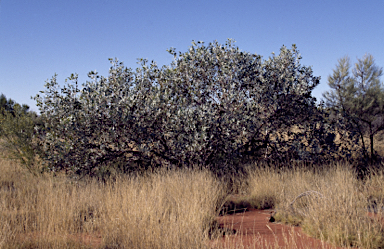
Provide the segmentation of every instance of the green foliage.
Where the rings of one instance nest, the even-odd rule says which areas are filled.
[[[279,55],[274,55],[264,62],[259,55],[241,51],[234,45],[232,40],[228,40],[224,46],[215,41],[206,46],[203,42],[194,42],[186,53],[178,53],[172,48],[167,51],[175,56],[171,65],[160,68],[155,63],[140,58],[139,66],[135,71],[125,67],[122,62],[110,59],[112,64],[108,77],[99,76],[96,72],[89,72],[90,80],[79,87],[76,75],[72,75],[64,87],[60,87],[55,76],[45,84],[46,89],[35,97],[45,126],[41,131],[43,138],[44,158],[49,160],[51,170],[65,170],[77,173],[97,176],[98,172],[118,166],[125,171],[135,170],[138,165],[145,167],[162,165],[175,166],[207,165],[224,174],[237,169],[235,165],[240,161],[263,158],[283,158],[301,137],[294,136],[287,142],[277,136],[282,131],[288,131],[294,126],[303,127],[313,120],[310,116],[318,111],[310,91],[319,83],[319,77],[314,76],[311,68],[300,65],[301,57],[294,45],[291,50],[283,46]]]
[[[2,94],[0,97],[0,129],[1,149],[6,153],[4,153],[8,158],[17,160],[31,172],[31,173],[36,174],[38,170],[39,164],[36,155],[39,148],[34,140],[34,129],[38,122],[38,118],[36,114],[29,111],[29,107],[26,105],[20,105],[12,100],[7,98]]]
[[[373,56],[368,54],[357,61],[351,71],[350,61],[348,57],[341,58],[338,62],[338,64],[334,70],[332,75],[328,77],[328,83],[332,90],[324,94],[327,106],[332,113],[332,118],[334,122],[338,124],[339,131],[347,135],[348,139],[355,144],[360,140],[361,144],[359,148],[362,154],[368,158],[368,153],[366,148],[366,144],[364,136],[369,136],[370,144],[370,158],[372,164],[374,156],[373,143],[373,138],[375,134],[384,129],[384,121],[383,117],[384,111],[384,89],[380,78],[384,70],[375,64]]]
[[[28,112],[29,108],[29,106],[24,104],[22,105],[21,106],[11,99],[7,99],[5,95],[1,93],[0,98],[0,114],[2,115],[6,115],[4,114],[9,113],[15,116],[21,113],[25,114]]]

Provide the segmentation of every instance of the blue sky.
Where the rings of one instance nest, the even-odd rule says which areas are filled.
[[[29,99],[43,89],[45,81],[57,73],[60,84],[64,84],[64,79],[72,73],[79,73],[79,83],[85,82],[89,71],[96,70],[106,77],[110,65],[108,59],[116,57],[128,67],[135,68],[138,57],[156,61],[160,65],[169,64],[173,58],[165,50],[171,47],[183,52],[189,48],[192,40],[210,42],[217,40],[223,44],[228,37],[237,40],[236,45],[243,51],[260,54],[266,59],[274,52],[278,52],[282,45],[289,47],[295,43],[303,56],[302,65],[312,66],[315,76],[321,76],[321,83],[312,94],[319,99],[328,88],[326,79],[340,58],[348,54],[353,62],[367,53],[373,54],[378,66],[384,67],[384,0],[359,1],[355,0],[292,1],[286,0],[276,1],[268,0],[238,1],[214,0],[177,1],[145,0],[138,1],[108,0],[68,0],[64,1],[40,0],[29,1],[13,0],[0,0],[0,92],[20,103],[25,103],[31,106],[32,110],[37,111],[34,100]]]

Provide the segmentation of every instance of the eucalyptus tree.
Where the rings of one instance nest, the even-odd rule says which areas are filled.
[[[365,139],[366,134],[369,138],[370,158],[372,164],[374,155],[374,135],[384,129],[384,92],[383,85],[380,79],[383,73],[383,69],[377,66],[372,55],[367,54],[361,60],[360,58],[351,70],[350,59],[346,57],[339,59],[338,64],[333,71],[333,74],[328,77],[328,84],[332,90],[324,94],[327,106],[333,110],[334,114],[334,119],[338,120],[342,130],[349,131],[350,137],[361,141],[361,149],[364,155],[368,156]]]
[[[109,167],[115,162],[125,162],[123,167],[130,165],[162,165],[177,166],[210,165],[225,171],[238,160],[247,156],[269,156],[287,151],[280,147],[276,134],[282,129],[310,122],[308,115],[315,110],[315,100],[311,96],[311,91],[319,82],[319,78],[312,75],[312,69],[299,64],[301,58],[295,46],[291,49],[282,47],[279,55],[274,56],[263,62],[259,55],[244,52],[234,45],[232,40],[228,40],[224,45],[214,42],[206,45],[202,42],[194,42],[187,52],[177,52],[173,47],[167,51],[175,57],[169,66],[158,67],[156,63],[143,59],[139,59],[139,67],[135,70],[124,67],[123,63],[112,59],[108,77],[99,76],[96,72],[89,72],[90,80],[79,87],[76,74],[71,76],[64,87],[60,87],[55,76],[45,84],[46,89],[35,97],[45,124],[42,143],[45,150],[44,156],[53,170],[67,170],[82,174],[94,175],[105,167]],[[274,133],[274,139],[269,138]]]

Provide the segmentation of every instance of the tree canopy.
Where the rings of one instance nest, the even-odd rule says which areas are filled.
[[[128,170],[132,167],[155,165],[182,166],[205,165],[224,171],[230,170],[239,160],[261,158],[282,158],[290,155],[298,159],[303,158],[308,151],[300,140],[299,136],[291,132],[292,126],[307,128],[317,110],[316,101],[311,95],[312,90],[319,84],[319,77],[313,76],[312,68],[300,65],[301,57],[295,45],[290,49],[283,46],[278,54],[264,60],[258,55],[241,51],[230,39],[223,45],[216,41],[206,45],[202,42],[193,42],[187,52],[177,52],[172,48],[167,51],[175,57],[169,66],[158,67],[156,63],[143,59],[139,59],[139,67],[135,70],[125,67],[123,63],[116,60],[110,59],[112,65],[106,78],[95,72],[88,73],[90,80],[80,86],[75,73],[68,78],[66,86],[60,87],[55,76],[45,84],[46,89],[35,97],[44,123],[41,133],[45,159],[49,160],[51,170],[65,170],[82,174],[94,175],[101,171],[111,168],[110,164]],[[288,139],[281,136],[282,132],[288,133]]]

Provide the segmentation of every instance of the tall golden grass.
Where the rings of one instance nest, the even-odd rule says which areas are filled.
[[[384,197],[384,176],[382,172],[374,172],[365,180],[359,180],[352,168],[345,165],[337,164],[332,166],[326,166],[319,170],[299,168],[284,169],[255,167],[251,170],[249,178],[249,190],[247,198],[252,205],[256,207],[273,206],[276,211],[274,218],[281,222],[296,225],[300,225],[307,234],[339,246],[366,248],[384,248],[384,234],[383,223],[379,220],[368,216],[368,207],[374,205],[379,218],[383,213],[380,207],[383,203]]]
[[[140,176],[120,176],[116,179],[104,183],[93,180],[75,181],[64,176],[54,176],[47,174],[36,177],[14,162],[0,159],[0,248],[212,248],[212,240],[221,235],[215,224],[215,218],[223,201],[229,194],[223,183],[206,170],[161,170]],[[384,203],[384,174],[381,170],[373,172],[364,180],[358,180],[353,170],[346,165],[339,164],[318,169],[295,168],[285,169],[250,165],[248,176],[237,180],[238,186],[232,187],[244,195],[238,200],[249,202],[250,206],[261,208],[273,208],[277,211],[274,216],[277,221],[303,226],[305,233],[340,246],[368,248],[384,248],[384,224],[367,215],[369,206],[375,207],[380,216],[382,211],[378,207]],[[218,248],[245,248],[240,244],[233,244],[229,241],[224,244],[216,244]],[[277,244],[265,246],[255,241],[253,248],[276,248]],[[292,245],[286,248],[296,248],[294,240],[290,240]],[[298,237],[293,233],[291,238]]]
[[[64,177],[54,177],[49,175],[35,177],[20,169],[18,165],[11,162],[1,161],[0,192],[0,248],[161,248],[204,248],[208,246],[207,242],[214,232],[214,220],[217,215],[217,208],[225,192],[222,184],[207,171],[201,170],[183,170],[161,171],[144,176],[128,177],[121,177],[113,181],[102,183],[91,180],[80,182],[73,182]]]

